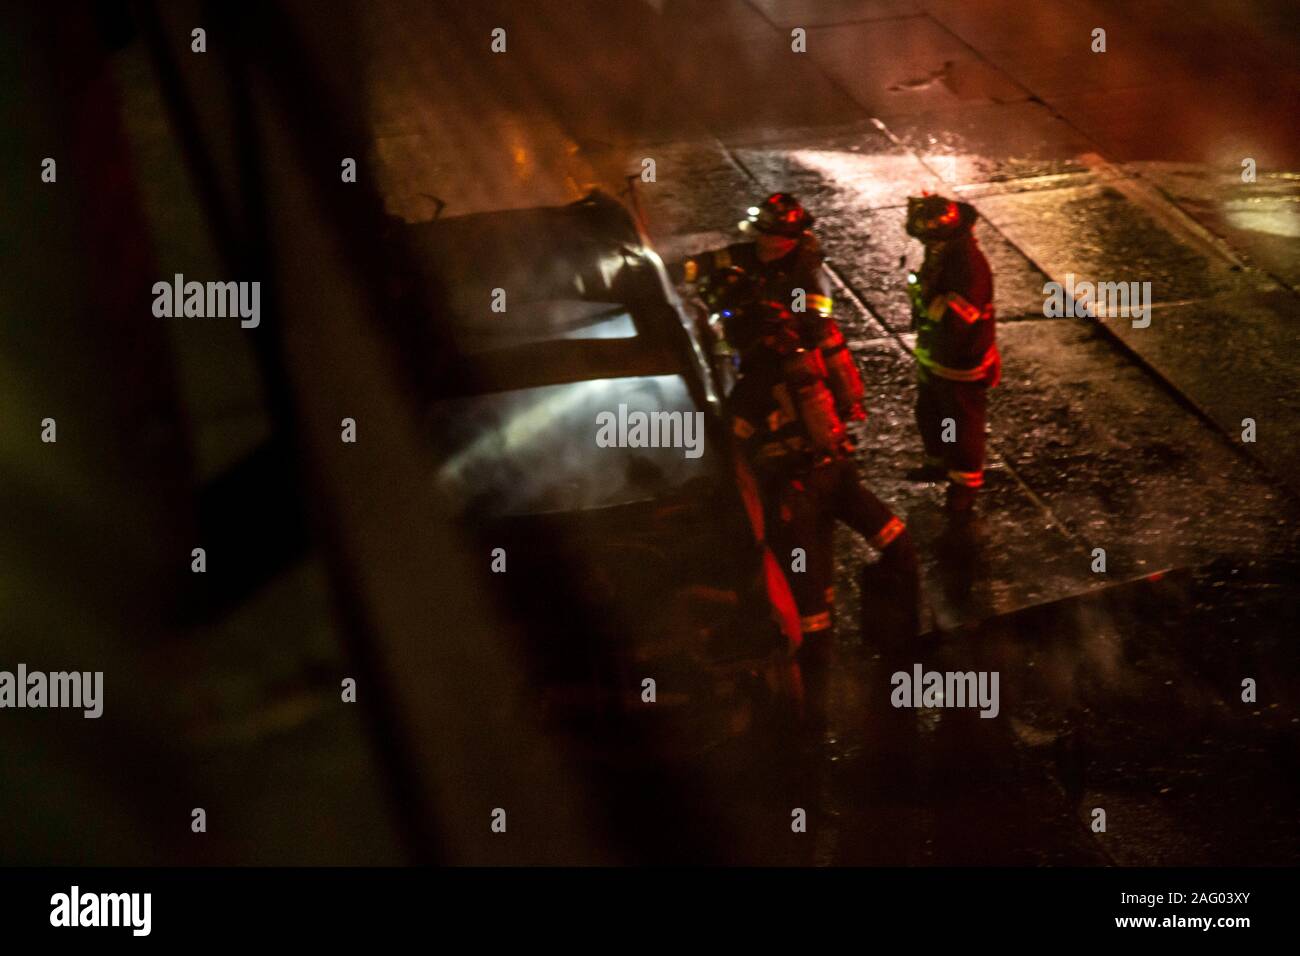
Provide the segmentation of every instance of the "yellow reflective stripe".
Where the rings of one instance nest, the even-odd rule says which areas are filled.
[[[950,470],[947,475],[953,483],[970,488],[978,488],[982,486],[983,482],[983,471],[965,472]]]
[[[833,310],[833,300],[829,297],[817,294],[809,294],[807,297],[807,304],[824,316],[829,316]]]
[[[742,418],[737,417],[733,419],[733,433],[738,437],[742,439],[747,439],[755,433],[754,427],[746,420]]]
[[[939,364],[931,359],[927,350],[916,348],[913,354],[921,365],[938,377],[954,381],[971,382],[979,381],[986,377],[988,370],[997,359],[997,351],[996,346],[992,346],[986,352],[979,365],[970,369],[954,369]]]
[[[695,281],[699,271],[698,265],[694,258],[690,258],[685,261],[684,270],[684,277],[686,282],[690,283]]]
[[[894,515],[877,534],[871,539],[870,544],[878,550],[882,550],[888,546],[901,534],[906,530],[904,522]]]
[[[807,616],[802,616],[800,619],[801,629],[806,633],[816,632],[831,628],[831,615],[829,611],[821,613]]]

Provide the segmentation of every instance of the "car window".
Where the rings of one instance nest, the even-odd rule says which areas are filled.
[[[435,479],[438,488],[468,514],[481,517],[572,511],[611,507],[672,496],[694,479],[710,476],[716,454],[703,433],[704,421],[681,374],[596,379],[445,398],[434,403],[427,422],[439,463]],[[659,413],[653,439],[670,447],[629,447],[634,438],[618,421],[632,422],[631,412]],[[614,429],[604,434],[616,442],[611,448],[597,445],[602,420]]]
[[[636,325],[628,308],[622,304],[576,300],[560,300],[550,302],[524,303],[499,313],[486,309],[471,317],[461,315],[453,319],[454,335],[462,353],[470,356],[548,341],[634,338],[637,334]]]

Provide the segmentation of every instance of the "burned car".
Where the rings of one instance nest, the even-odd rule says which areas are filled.
[[[659,259],[622,204],[598,191],[570,205],[469,215],[401,226],[401,237],[423,274],[396,278],[405,296],[401,322],[437,322],[442,340],[415,344],[427,436],[436,464],[433,486],[451,501],[465,528],[501,564],[492,580],[529,643],[525,650],[551,712],[606,728],[614,717],[636,720],[651,710],[681,714],[696,742],[712,739],[720,722],[741,727],[756,701],[789,700],[790,609],[774,559],[761,543],[762,519],[748,474],[733,454],[716,387],[694,323],[686,314]]]

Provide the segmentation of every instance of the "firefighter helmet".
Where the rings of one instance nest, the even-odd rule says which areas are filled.
[[[768,196],[758,206],[750,207],[747,211],[747,218],[739,225],[742,231],[777,235],[789,238],[797,238],[810,227],[814,219],[794,196],[788,193],[778,192]]]
[[[908,197],[906,232],[910,235],[922,240],[943,240],[952,238],[970,229],[978,215],[972,206],[963,202],[957,202],[938,195],[924,193],[919,197]]]

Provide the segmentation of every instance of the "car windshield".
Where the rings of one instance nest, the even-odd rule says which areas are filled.
[[[709,457],[702,418],[680,374],[596,379],[445,399],[434,404],[430,423],[440,461],[436,481],[440,489],[471,514],[487,517],[607,508],[671,496],[694,479],[709,475]],[[633,413],[667,413],[645,419],[654,423],[653,440],[663,437],[683,447],[619,447],[620,429],[625,440],[637,420]],[[615,441],[614,447],[601,447],[597,440],[604,427],[603,438]]]
[[[667,346],[638,333],[638,323],[625,305],[564,300],[523,304],[504,313],[486,313],[471,321],[456,317],[456,335],[469,371],[460,384],[445,381],[441,396],[431,406],[427,423],[439,464],[435,480],[438,488],[468,513],[480,517],[588,510],[655,500],[678,493],[688,483],[711,473],[702,413],[686,381],[684,365]]]
[[[551,302],[529,303],[513,306],[508,310],[471,320],[460,317],[454,320],[454,330],[457,342],[463,355],[473,356],[551,341],[630,339],[637,335],[636,325],[628,308],[620,303],[561,300]]]

